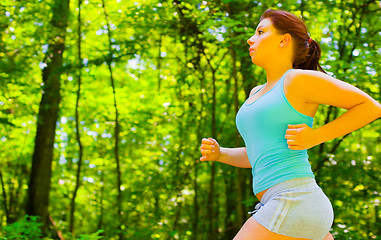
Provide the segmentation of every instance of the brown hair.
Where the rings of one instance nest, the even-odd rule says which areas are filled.
[[[314,40],[310,38],[308,33],[307,28],[302,20],[293,14],[282,10],[278,10],[268,9],[261,15],[260,21],[269,17],[274,27],[282,34],[288,33],[292,36],[294,44],[294,55],[293,68],[300,69],[319,70],[325,73],[325,72],[320,65],[319,61],[321,54],[321,50],[319,44]]]

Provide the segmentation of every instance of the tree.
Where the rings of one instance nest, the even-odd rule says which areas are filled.
[[[32,161],[32,169],[28,189],[28,198],[25,212],[29,215],[39,216],[43,224],[43,229],[46,233],[49,223],[48,214],[51,175],[52,171],[53,151],[53,147],[56,131],[56,123],[58,118],[60,98],[60,88],[61,86],[60,77],[63,70],[63,54],[65,47],[65,39],[69,10],[69,0],[55,1],[52,9],[53,13],[51,24],[51,34],[48,42],[49,46],[44,61],[45,66],[42,71],[43,84],[43,92],[40,104],[38,117],[34,151]]]
[[[12,0],[3,0],[0,5],[0,149],[0,228],[11,226],[14,230],[25,216],[29,175],[35,178],[29,190],[41,194],[33,200],[46,203],[47,184],[50,183],[49,215],[55,220],[55,228],[61,230],[65,238],[95,238],[100,235],[107,239],[232,239],[249,215],[257,200],[252,191],[250,169],[240,169],[218,163],[199,163],[200,140],[205,137],[215,137],[223,147],[242,147],[244,143],[235,126],[235,114],[253,87],[265,83],[265,72],[251,63],[246,40],[254,33],[261,14],[268,8],[284,9],[304,18],[312,38],[320,42],[322,53],[321,65],[329,74],[357,86],[381,102],[381,91],[378,74],[381,70],[379,12],[379,1],[367,0],[345,1],[238,1],[234,0],[214,1],[152,1],[79,0],[71,1],[66,30],[53,19],[65,13],[54,6],[67,1]],[[349,135],[309,150],[310,162],[320,185],[332,202],[336,214],[332,232],[336,239],[370,239],[379,237],[381,212],[379,206],[381,157],[380,125],[378,121]],[[314,120],[315,128],[339,116],[343,110],[321,106]],[[64,33],[64,52],[58,50],[57,35],[61,40]],[[29,160],[49,159],[52,154],[50,172],[48,161],[36,163]],[[59,53],[63,53],[60,66],[56,65]],[[48,141],[53,147],[51,152],[45,151]],[[10,233],[0,229],[0,239]],[[58,118],[52,106],[57,106]]]

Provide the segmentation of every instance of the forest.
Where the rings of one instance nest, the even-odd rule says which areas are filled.
[[[311,37],[319,43],[322,49],[321,64],[327,74],[356,86],[381,103],[381,2],[374,0],[265,0],[217,0],[213,1],[177,0],[2,0],[0,6],[0,239],[132,239],[230,240],[234,237],[258,201],[252,191],[251,169],[237,168],[217,162],[199,162],[201,138],[216,138],[223,147],[243,147],[244,143],[235,126],[235,115],[253,87],[266,82],[266,72],[251,63],[247,41],[254,33],[262,13],[269,8],[286,10],[302,18],[307,26]],[[331,231],[335,239],[381,239],[381,120],[379,119],[352,133],[308,149],[309,159],[317,181],[332,203],[336,215]],[[343,109],[321,105],[314,121],[314,128],[324,125],[344,113]]]

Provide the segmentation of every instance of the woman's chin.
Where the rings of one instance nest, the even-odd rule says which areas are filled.
[[[252,63],[256,65],[257,66],[261,67],[261,64],[252,57],[251,59]]]

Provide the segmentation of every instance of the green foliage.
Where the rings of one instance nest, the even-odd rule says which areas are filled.
[[[82,24],[81,45],[83,62],[79,65],[77,42],[79,38],[77,28],[78,0],[73,0],[70,7],[71,13],[67,32],[61,95],[60,116],[57,126],[54,153],[53,171],[51,181],[50,213],[65,237],[70,239],[69,224],[70,200],[73,196],[79,157],[75,126],[75,105],[79,73],[82,80],[79,108],[79,131],[84,149],[80,186],[75,202],[75,233],[82,239],[115,239],[121,230],[127,239],[232,239],[246,215],[238,216],[237,207],[241,205],[243,212],[251,210],[256,200],[252,193],[250,170],[237,171],[231,167],[216,163],[214,189],[211,193],[211,163],[198,163],[200,138],[213,136],[225,147],[243,146],[242,139],[238,136],[234,121],[237,108],[244,101],[253,86],[265,83],[265,72],[250,62],[246,40],[253,34],[261,14],[269,7],[288,10],[304,18],[312,38],[320,42],[322,50],[322,66],[331,75],[359,87],[377,100],[381,102],[380,61],[381,37],[379,30],[380,1],[273,1],[232,0],[216,1],[117,1],[105,0],[111,28],[107,29],[101,0],[83,1],[81,8]],[[1,185],[0,227],[15,235],[24,231],[21,223],[35,226],[24,230],[38,234],[34,219],[23,219],[36,130],[36,119],[43,89],[41,73],[47,45],[53,1],[23,1],[4,0],[0,5],[0,149],[0,168],[3,178]],[[335,140],[309,150],[310,160],[318,182],[332,202],[336,214],[332,232],[336,239],[376,239],[380,237],[381,152],[381,125],[379,120],[347,136],[343,141]],[[109,70],[106,63],[109,52],[108,31],[112,33],[111,47],[113,72],[120,117],[120,153],[122,178],[122,229],[118,224],[116,167],[114,153],[114,121],[115,116]],[[341,115],[343,111],[321,106],[313,124],[317,127]],[[209,219],[209,199],[214,196],[211,206],[216,217]],[[208,238],[214,228],[217,232],[215,238]],[[214,85],[216,89],[214,102],[213,89]],[[235,91],[235,77],[238,87]]]
[[[77,239],[80,240],[96,240],[101,239],[104,237],[102,236],[98,236],[104,232],[103,230],[98,230],[97,232],[90,234],[82,234],[79,236],[81,237]]]
[[[3,229],[5,233],[5,236],[1,238],[0,239],[6,240],[10,239],[14,239],[33,240],[39,239],[43,236],[42,235],[40,227],[42,224],[38,221],[38,217],[34,216],[30,216],[26,215],[23,219],[16,222],[7,226],[4,226]]]

